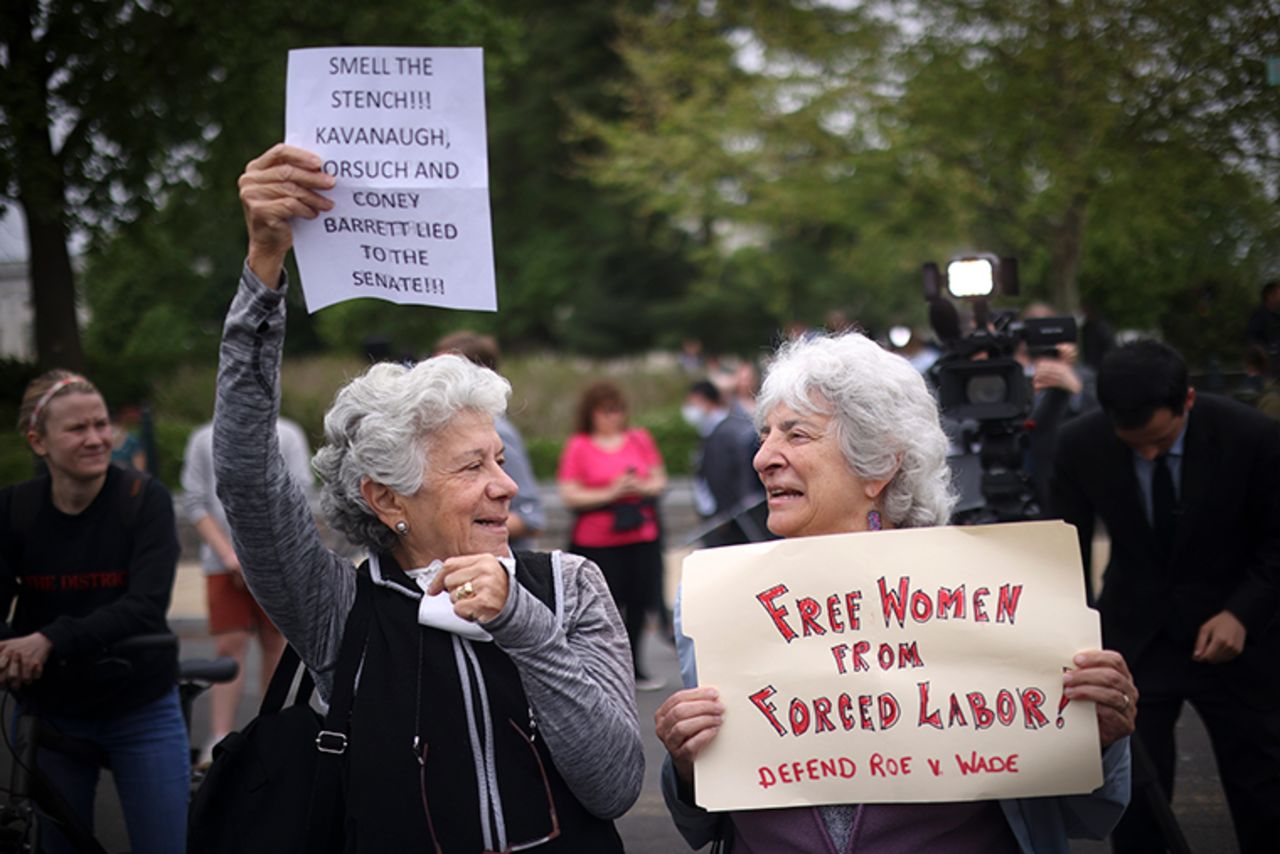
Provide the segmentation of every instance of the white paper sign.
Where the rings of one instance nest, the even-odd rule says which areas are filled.
[[[966,527],[944,527],[793,539],[695,552],[684,562],[683,630],[695,640],[699,682],[717,688],[727,708],[720,732],[695,761],[697,803],[710,810],[747,809],[829,803],[956,801],[1084,793],[1102,783],[1098,727],[1092,702],[1063,702],[1062,673],[1077,652],[1100,647],[1099,616],[1087,607],[1075,530],[1057,521]]]
[[[497,310],[488,186],[482,50],[478,48],[419,48],[345,47],[289,51],[285,142],[317,153],[338,183],[329,194],[336,206],[314,220],[294,221],[294,247],[309,312],[343,301],[362,297],[456,309]]]

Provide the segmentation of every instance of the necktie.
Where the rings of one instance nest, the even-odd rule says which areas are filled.
[[[1152,483],[1152,521],[1158,553],[1166,564],[1171,556],[1177,524],[1176,517],[1177,499],[1167,454],[1156,457]]]

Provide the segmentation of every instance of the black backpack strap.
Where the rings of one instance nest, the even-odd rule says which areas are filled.
[[[314,682],[309,670],[303,666],[300,657],[292,645],[287,644],[275,669],[259,710],[259,715],[274,714],[283,708],[295,679],[298,678],[298,686],[293,705],[307,704],[314,689]],[[301,667],[301,677],[297,676]]]
[[[374,588],[366,568],[362,566],[357,575],[357,594],[344,628],[329,703],[329,710],[323,726],[316,739],[316,747],[319,752],[313,784],[307,839],[306,851],[327,851],[333,846],[329,828],[334,815],[343,813],[343,780],[351,709],[354,697],[356,675],[363,660],[369,628],[372,620]]]
[[[356,675],[363,660],[367,636],[372,618],[375,589],[366,569],[362,568],[357,573],[357,594],[345,625],[338,658],[336,665],[329,711],[326,720],[326,727],[336,732],[345,733],[348,727],[351,707],[354,697]]]

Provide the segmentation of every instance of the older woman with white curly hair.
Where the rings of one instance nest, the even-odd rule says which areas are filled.
[[[800,537],[946,524],[954,502],[946,460],[947,446],[935,403],[918,371],[858,333],[797,341],[784,345],[767,373],[755,415],[762,443],[753,463],[768,493],[768,529],[782,537]],[[960,803],[874,804],[709,813],[696,806],[693,794],[693,760],[716,736],[726,710],[713,686],[697,686],[689,639],[678,635],[686,688],[670,697],[655,714],[657,733],[668,752],[662,774],[663,792],[676,826],[695,849],[718,837],[738,852],[803,853],[940,851],[955,852],[1068,852],[1068,836],[1104,837],[1124,810],[1129,794],[1128,736],[1133,730],[1136,690],[1123,659],[1115,652],[1091,651],[1076,655],[1077,668],[1064,676],[1067,697],[1096,701],[1105,781],[1097,791],[1082,796]]]
[[[250,251],[223,332],[214,435],[217,482],[249,588],[311,671],[321,695],[332,698],[348,614],[372,612],[362,645],[344,753],[346,851],[622,851],[613,823],[637,798],[644,770],[627,637],[598,568],[582,557],[509,550],[506,522],[516,485],[503,469],[504,450],[493,421],[505,408],[510,385],[495,373],[454,355],[436,356],[412,367],[378,364],[340,390],[325,419],[326,444],[313,460],[322,481],[322,507],[329,524],[369,554],[358,569],[323,546],[305,499],[280,460],[275,429],[285,314],[283,261],[291,245],[291,220],[327,211],[332,204],[318,192],[334,185],[313,153],[278,145],[248,165],[240,181]]]

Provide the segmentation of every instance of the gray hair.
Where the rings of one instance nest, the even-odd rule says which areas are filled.
[[[893,477],[882,494],[884,514],[894,527],[922,527],[947,523],[956,500],[947,463],[948,442],[940,424],[937,406],[920,373],[906,360],[887,351],[858,332],[836,336],[799,339],[783,344],[769,368],[760,393],[756,414],[757,425],[779,403],[800,413],[832,415],[838,443],[849,469],[865,481]]]
[[[328,523],[355,544],[375,550],[387,550],[396,536],[382,523],[360,493],[361,484],[366,477],[402,495],[412,495],[421,488],[427,460],[428,439],[460,413],[472,410],[495,418],[505,411],[511,385],[501,376],[452,353],[424,360],[411,368],[392,363],[379,363],[346,385],[337,394],[324,419],[326,444],[314,455],[313,466],[321,479],[321,510]]]

